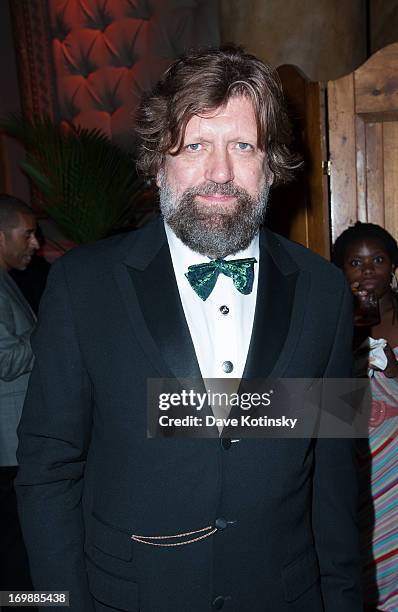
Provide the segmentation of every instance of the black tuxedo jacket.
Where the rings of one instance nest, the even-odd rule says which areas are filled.
[[[146,612],[203,612],[221,608],[229,611],[312,612],[360,612],[359,560],[356,524],[356,478],[351,441],[342,439],[249,440],[209,439],[146,439],[147,378],[201,376],[180,300],[163,225],[159,220],[138,231],[70,252],[53,266],[33,342],[36,358],[20,428],[18,492],[21,519],[36,590],[70,590],[70,610],[85,612],[113,609]],[[306,249],[264,230],[261,234],[259,284],[253,331],[245,372],[245,377],[346,377],[351,371],[351,297],[340,271]],[[216,533],[183,546],[181,534],[193,532],[213,526]],[[176,545],[156,546],[132,540],[131,536],[178,536],[154,541]]]

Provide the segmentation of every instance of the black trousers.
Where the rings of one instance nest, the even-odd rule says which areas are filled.
[[[0,466],[0,590],[5,591],[10,591],[33,590],[30,575],[27,555],[18,518],[16,497],[14,487],[14,480],[16,476],[18,468],[13,466]],[[14,606],[13,610],[25,610],[28,608],[15,608]],[[28,609],[34,610],[33,606]]]

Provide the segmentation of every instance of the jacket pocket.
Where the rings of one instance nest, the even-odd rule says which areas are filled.
[[[286,601],[291,602],[297,599],[317,582],[318,582],[320,577],[317,557],[314,549],[309,549],[293,562],[282,569],[282,577]]]
[[[108,555],[124,561],[131,561],[133,556],[133,543],[131,539],[131,534],[107,523],[103,522],[100,518],[93,514],[89,521],[87,532],[87,543]]]
[[[85,550],[86,554],[86,563],[90,592],[95,599],[103,604],[111,606],[117,609],[135,612],[139,611],[138,586],[135,580],[135,575],[133,563],[133,544],[130,533],[106,522],[93,513],[87,522]]]
[[[101,603],[123,611],[135,612],[139,612],[139,606],[138,585],[133,582],[121,579],[115,576],[112,576],[104,572],[87,560],[87,572],[90,591],[94,599]]]

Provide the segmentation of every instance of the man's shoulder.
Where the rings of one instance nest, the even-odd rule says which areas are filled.
[[[0,268],[0,293],[4,293],[8,291],[8,287],[7,278],[8,274],[4,269]]]
[[[17,296],[19,293],[18,287],[15,282],[7,271],[0,269],[0,295],[4,300],[18,304]]]
[[[344,277],[340,269],[323,257],[301,244],[273,232],[267,228],[263,230],[263,239],[266,247],[274,259],[283,265],[303,271],[306,270],[313,274],[321,276],[327,276],[330,280],[335,279],[341,281]]]
[[[8,273],[1,269],[0,274],[0,293],[1,309],[10,309],[12,304],[16,304],[16,300],[15,295],[11,290],[8,278]]]
[[[114,265],[123,261],[134,253],[138,255],[152,241],[156,242],[161,234],[160,222],[157,219],[140,228],[127,231],[108,238],[103,239],[96,242],[76,247],[71,250],[57,260],[56,267],[61,266],[70,271],[74,271],[83,270],[87,272],[91,270],[107,270]]]
[[[68,268],[83,265],[86,267],[92,265],[97,265],[103,262],[116,261],[127,249],[129,244],[133,239],[131,233],[114,236],[100,240],[96,242],[77,246],[73,248],[57,260],[56,265],[62,265]]]

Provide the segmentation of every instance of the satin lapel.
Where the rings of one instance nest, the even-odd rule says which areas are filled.
[[[266,377],[275,378],[282,376],[289,363],[299,336],[306,308],[306,303],[309,287],[309,275],[299,270],[276,236],[265,231],[261,233],[260,244],[260,267],[256,307],[251,341],[243,377],[245,379],[262,379]]]
[[[179,378],[200,378],[201,374],[180,299],[163,224],[159,221],[141,230],[139,238],[134,244],[124,261],[116,265],[115,274],[134,334],[162,377]]]
[[[159,222],[153,224],[141,232],[138,240],[134,242],[131,250],[123,262],[116,264],[114,271],[115,277],[120,290],[134,335],[140,343],[142,348],[158,371],[160,378],[183,380],[188,378],[194,380],[190,388],[199,393],[204,393],[205,389],[180,298],[163,224]],[[178,434],[184,437],[218,437],[217,427],[197,428],[186,428]],[[183,413],[171,410],[168,416],[198,416],[195,407],[187,407]],[[212,414],[210,409],[205,405],[200,414],[203,418]],[[163,435],[174,435],[170,429]],[[175,385],[173,391],[179,390]]]
[[[129,273],[136,290],[141,309],[148,329],[168,367],[176,378],[202,378],[180,298],[168,246],[165,244],[144,272],[130,268]]]

